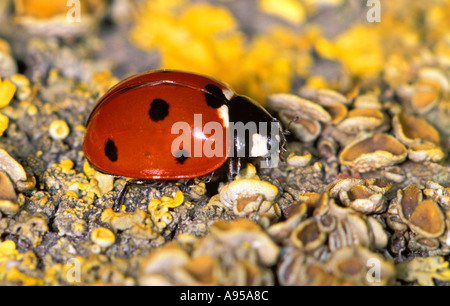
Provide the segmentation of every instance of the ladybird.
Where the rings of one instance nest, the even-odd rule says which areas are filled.
[[[104,173],[140,180],[171,180],[188,179],[205,176],[215,171],[228,161],[233,175],[238,173],[241,158],[262,157],[267,164],[277,156],[284,143],[284,136],[276,118],[272,117],[261,105],[247,97],[238,95],[225,83],[203,75],[181,71],[165,70],[144,72],[121,81],[102,96],[88,118],[83,148],[86,157],[93,167]]]

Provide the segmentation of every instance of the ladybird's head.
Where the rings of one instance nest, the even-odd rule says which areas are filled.
[[[236,96],[230,100],[228,105],[229,109],[230,131],[234,141],[234,149],[231,153],[231,157],[260,158],[271,159],[271,165],[276,166],[278,162],[279,154],[285,151],[284,147],[286,142],[280,123],[266,110],[259,104],[250,98],[243,96]]]

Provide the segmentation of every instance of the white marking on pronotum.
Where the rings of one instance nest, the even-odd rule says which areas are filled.
[[[261,160],[260,168],[273,168],[278,166],[279,160],[279,150],[280,134],[279,136],[280,131],[280,127],[278,122],[271,122],[271,137],[270,135],[271,142],[270,157],[269,159]]]
[[[267,136],[262,135],[257,133],[254,133],[252,137],[252,142],[253,140],[251,151],[251,157],[260,157],[268,155],[269,153],[267,146],[268,139]]]
[[[224,95],[227,99],[228,100],[229,100],[234,96],[234,92],[232,90],[228,89],[224,89],[222,90]]]
[[[223,126],[227,128],[229,127],[229,115],[228,106],[224,104],[219,108],[218,109],[218,113],[219,117],[223,120]]]

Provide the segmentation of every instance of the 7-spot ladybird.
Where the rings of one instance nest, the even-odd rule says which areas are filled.
[[[263,157],[263,162],[268,162],[271,157],[277,156],[284,143],[284,137],[277,120],[273,117],[259,104],[247,97],[238,95],[226,84],[209,77],[187,72],[167,70],[157,70],[143,73],[129,78],[117,84],[101,97],[88,119],[83,148],[86,158],[97,170],[114,175],[141,180],[167,180],[188,179],[204,176],[213,172],[229,161],[232,176],[239,172],[240,158]]]

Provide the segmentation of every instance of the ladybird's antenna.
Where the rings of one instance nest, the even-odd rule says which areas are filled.
[[[284,132],[284,133],[289,134],[289,132],[290,134],[289,129],[292,123],[297,122],[299,120],[299,116],[297,116],[295,117],[289,121],[289,122]]]
[[[119,194],[119,196],[116,201],[114,205],[113,206],[113,210],[117,212],[120,211],[121,206],[123,203],[125,195],[130,187],[131,183],[127,180],[125,184]]]
[[[285,160],[282,155],[283,153],[287,152],[287,149],[285,148],[287,141],[285,135],[289,135],[290,133],[289,129],[292,123],[297,121],[299,120],[299,116],[294,117],[296,118],[291,119],[286,128],[283,131],[280,127],[280,133],[282,137],[282,141],[280,147],[280,160],[284,162]]]

